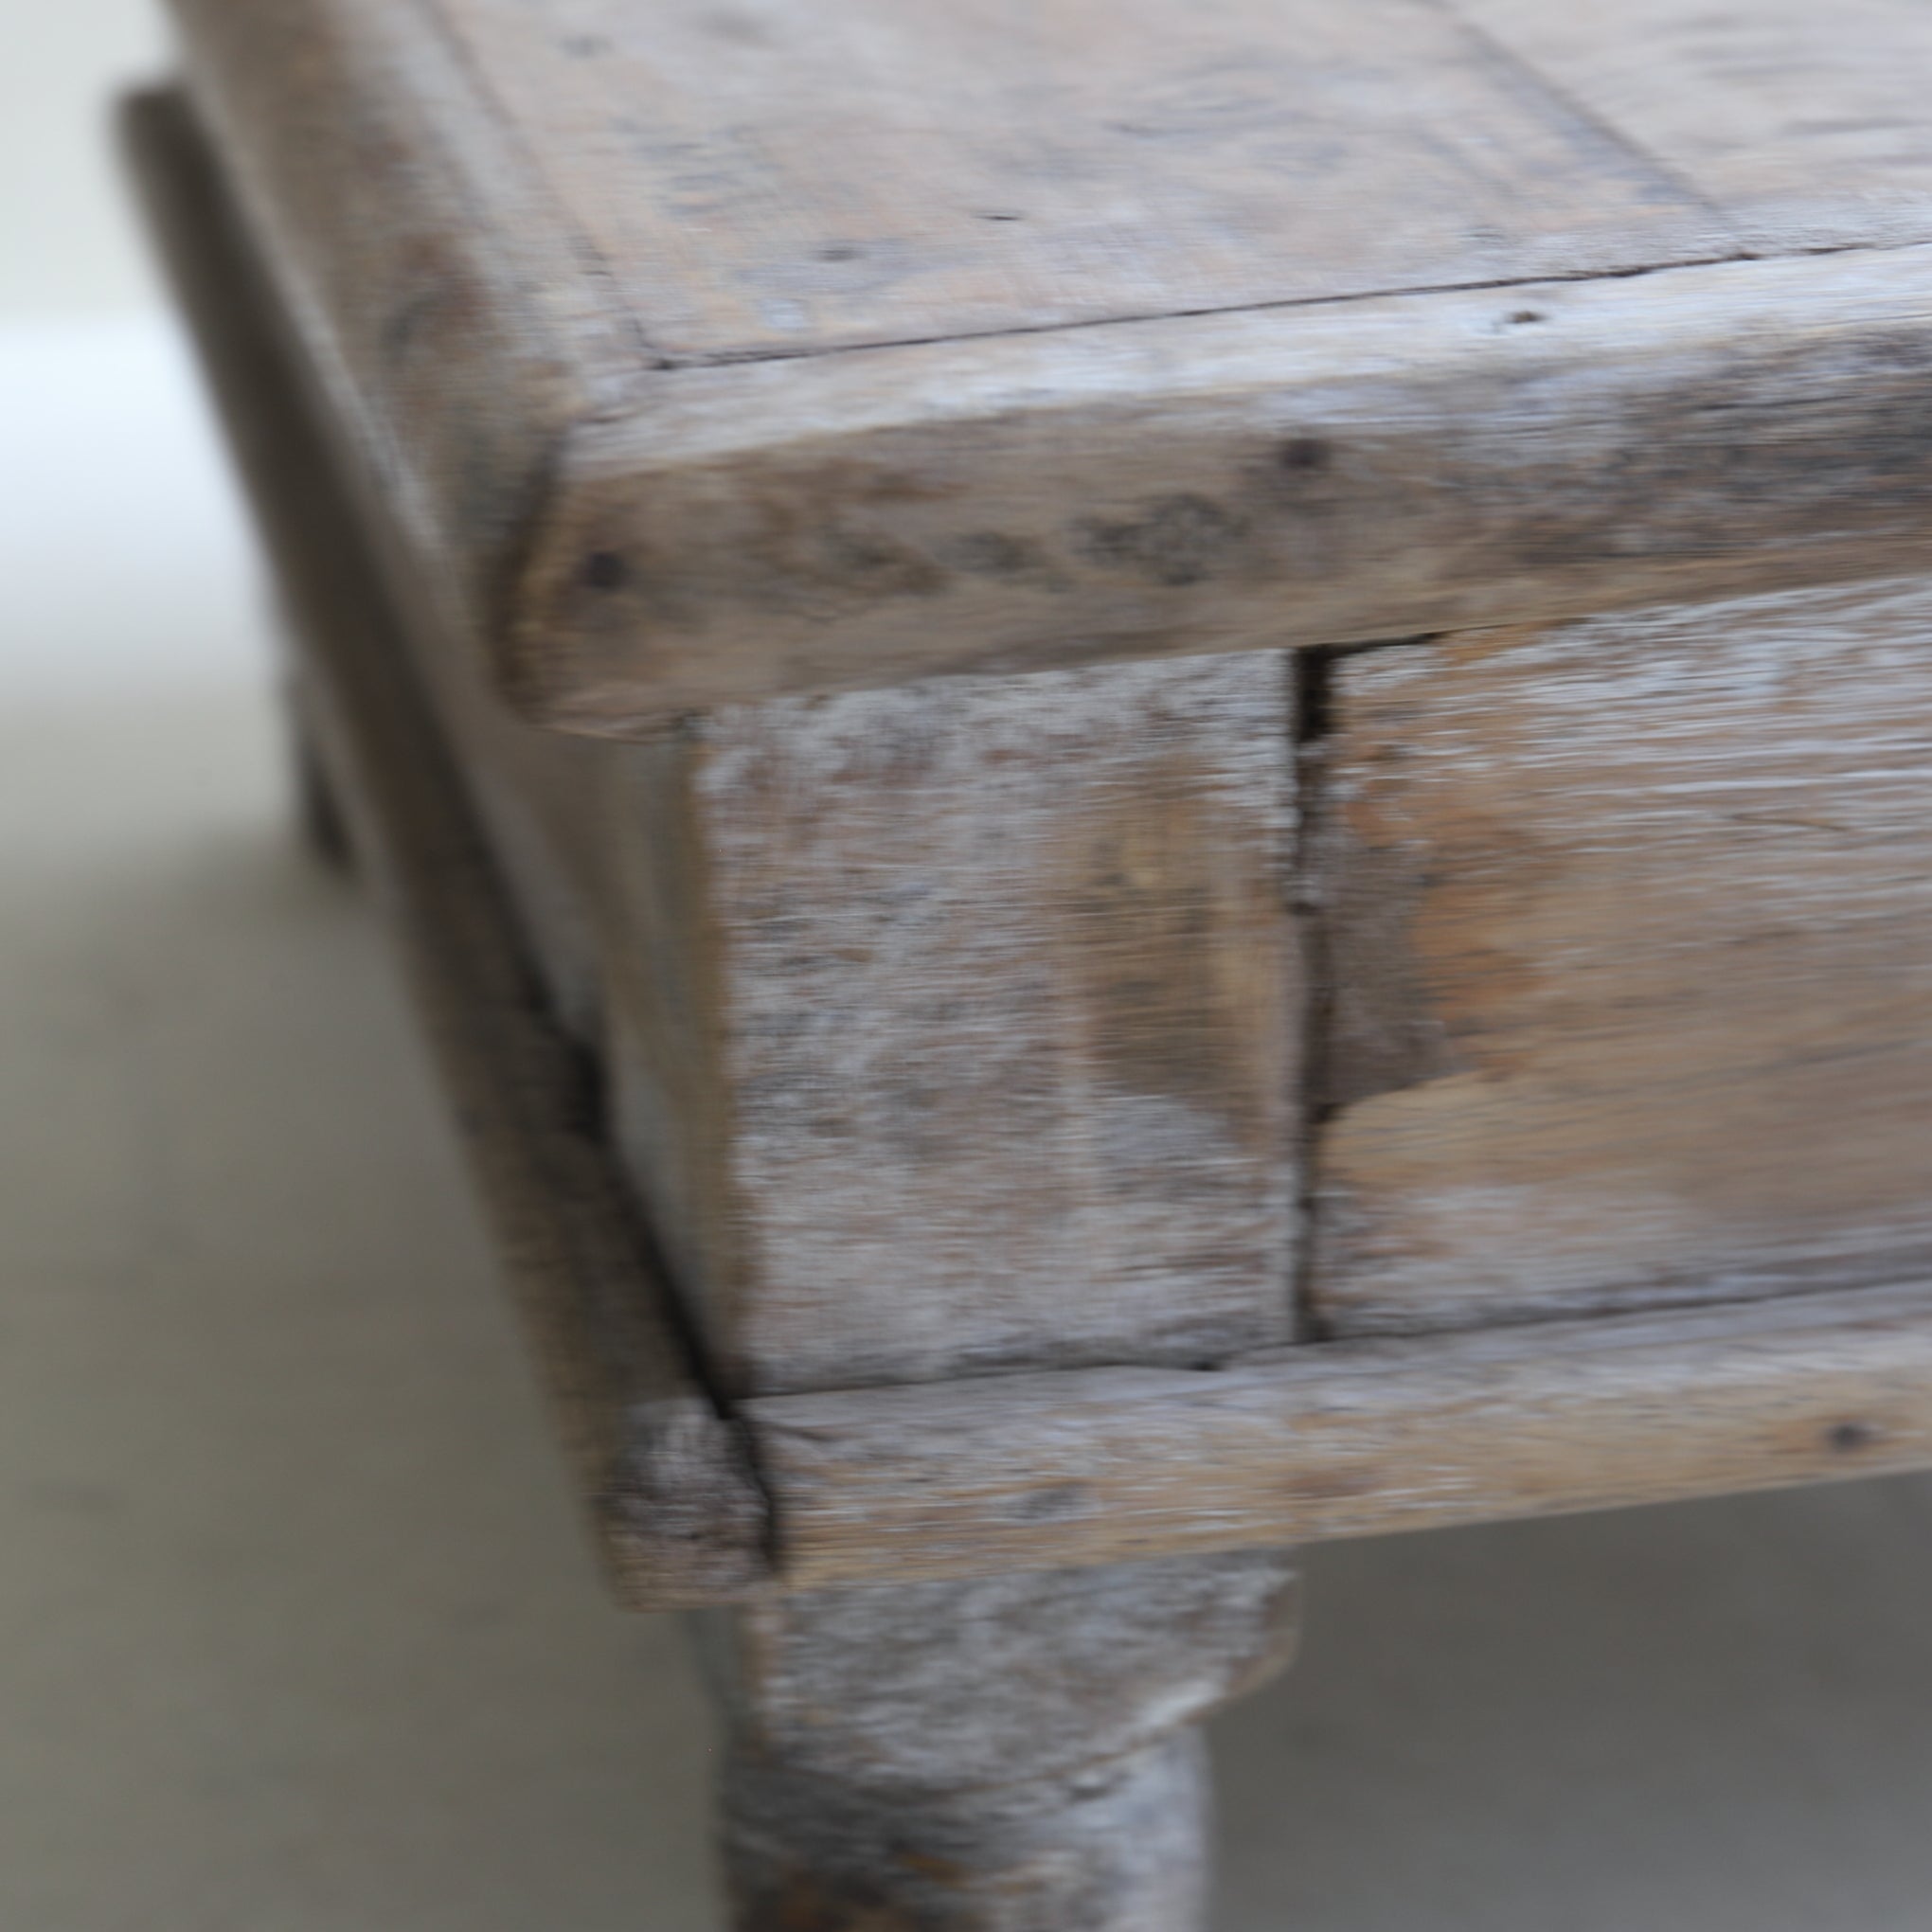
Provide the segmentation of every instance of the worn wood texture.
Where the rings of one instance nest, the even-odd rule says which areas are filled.
[[[635,733],[662,707],[784,689],[886,684],[935,672],[1372,639],[1912,569],[1932,497],[1925,370],[1932,363],[1932,248],[1884,254],[1712,266],[1619,280],[1386,299],[671,372],[656,380],[647,413],[586,428],[571,440],[523,564],[502,669],[532,714],[578,731]]]
[[[1292,1338],[1300,947],[1287,901],[1294,832],[1294,689],[1280,654],[963,681],[902,691],[728,709],[650,746],[611,745],[543,735],[506,713],[395,559],[385,577],[410,612],[402,649],[417,659],[516,903],[553,1008],[602,1067],[601,1106],[720,1385],[734,1394],[907,1379],[1007,1367],[1208,1360]],[[379,479],[366,479],[364,528],[382,523]]]
[[[1128,1367],[970,1378],[948,1385],[757,1397],[737,1410],[776,1511],[778,1578],[793,1589],[965,1578],[999,1568],[1059,1568],[1921,1467],[1932,1454],[1932,1294],[1908,1287],[1838,1290],[1737,1306],[1394,1341],[1332,1342],[1199,1371]],[[669,1574],[686,1600],[758,1587],[746,1543],[760,1511],[731,1438],[680,1366],[675,1329],[639,1264],[565,1049],[539,1019],[489,870],[446,786],[435,737],[413,733],[401,635],[329,483],[330,459],[294,397],[214,184],[172,107],[151,102],[135,117],[144,171],[259,495],[266,534],[339,695],[321,704],[344,786],[419,965],[440,992],[429,1007],[508,1214],[507,1232],[595,1492],[614,1498],[633,1588]],[[1874,855],[1896,848],[1903,880],[1921,838],[1910,791],[1924,761],[1906,740],[1921,590],[1893,584],[1851,601],[1822,595],[1710,614],[1657,613],[1650,654],[1618,675],[1619,626],[1597,702],[1604,710],[1647,669],[1663,699],[1624,734],[1656,739],[1663,772],[1624,785],[1611,829],[1638,806],[1668,825],[1700,796],[1713,719],[1737,707],[1763,778],[1732,759],[1714,826],[1730,838],[1835,839],[1830,860],[1780,858],[1777,872],[1844,886],[1845,923],[1833,935],[1853,1015],[1876,1014],[1886,974],[1914,997],[1907,968],[1877,968],[1898,903]],[[1780,760],[1807,731],[1834,794],[1829,818]],[[1903,719],[1892,738],[1834,668],[1847,651]],[[1548,647],[1531,637],[1473,639],[1469,675]],[[1792,923],[1731,949],[1714,973],[1805,936]],[[1576,693],[1564,728],[1581,746],[1601,745],[1589,698]],[[1400,677],[1406,658],[1393,652],[1343,660],[1341,671]],[[1876,1076],[1917,1048],[1880,1032],[1865,1060]],[[1783,1024],[1831,1026],[1835,1007],[1790,1002]],[[1633,899],[1634,930],[1676,906]],[[1433,683],[1414,688],[1415,711],[1441,717]],[[656,1520],[638,1507],[655,1489],[675,1506]],[[1805,1127],[1796,1140],[1830,1158],[1830,1138]],[[1539,725],[1530,741],[1544,755],[1565,741]],[[1330,750],[1349,737],[1346,689]],[[1402,724],[1391,690],[1377,716]]]
[[[1629,146],[1506,63],[1447,11],[1420,0],[1224,0],[1209,9],[1158,0],[971,0],[911,9],[894,0],[747,0],[724,11],[704,0],[597,0],[564,13],[519,0],[429,0],[479,79],[479,101],[530,154],[564,224],[581,237],[653,349],[677,362],[765,356],[1385,291],[1600,272],[1726,252],[1729,241],[1708,208]]]
[[[1442,639],[1422,647],[1344,656],[1333,665],[1318,847],[1332,1006],[1316,1174],[1312,1307],[1329,1333],[1411,1330],[1908,1279],[1932,1266],[1932,588],[1917,579]]]
[[[703,1650],[727,1720],[724,1846],[741,1932],[861,1927],[888,1932],[1199,1932],[1206,1917],[1208,1789],[1197,1721],[1279,1669],[1294,1641],[1294,1569],[1281,1554],[1248,1552],[1066,1571],[794,1596],[703,1620]]]
[[[1921,1284],[1790,1297],[1751,1306],[1305,1347],[1205,1372],[1124,1368],[975,1379],[944,1386],[757,1399],[743,1406],[778,1515],[780,1568],[789,1587],[805,1590],[1333,1539],[1649,1502],[1922,1468],[1932,1462],[1932,1289]]]
[[[1917,11],[1861,0],[1850,55],[1807,64],[1804,18],[1784,6],[1735,29],[1652,0],[1657,32],[1589,47],[1590,27],[1500,21],[1478,32],[1415,0],[1184,8],[1172,0],[908,9],[870,0],[547,9],[504,0],[176,0],[199,92],[263,232],[314,359],[387,480],[423,579],[447,590],[466,639],[531,714],[576,731],[638,735],[683,710],[791,692],[894,685],[924,674],[1369,638],[1905,568],[1932,496],[1922,372],[1932,356],[1925,248],[1732,261],[1784,225],[1796,249],[1912,238],[1923,169],[1891,107],[1923,63]],[[1650,161],[1621,109],[1579,110],[1594,75],[1620,100],[1636,45],[1657,52],[1656,114],[1730,130],[1729,173]],[[1792,74],[1804,69],[1817,98],[1794,120]]]
[[[617,1590],[635,1607],[671,1608],[742,1594],[766,1579],[766,1508],[737,1425],[724,1419],[699,1378],[664,1279],[594,1132],[585,1065],[543,1011],[516,924],[407,667],[408,645],[334,475],[330,452],[294,380],[220,181],[178,96],[134,96],[123,115],[129,155],[177,292],[188,313],[300,645],[300,712],[400,946],[481,1182],[510,1280],[516,1290]]]
[[[556,224],[548,200],[475,98],[436,20],[415,0],[184,0],[175,10],[195,104],[334,414],[363,444],[421,563],[474,613],[500,593],[504,565],[544,489],[561,424],[614,408],[636,373],[635,335]]]
[[[1550,6],[1544,0],[1453,0],[1458,11],[1573,103],[1720,210],[1729,230],[1757,253],[1932,240],[1932,126],[1923,107],[1932,84],[1932,14],[1917,0],[1848,0],[1827,7],[1811,0],[1749,0],[1749,4],[1711,8],[1686,0],[1624,0],[1615,8]]]
[[[1257,656],[947,684],[730,710],[689,726],[679,760],[639,754],[643,790],[606,804],[618,915],[636,921],[611,956],[606,1051],[622,1142],[682,1261],[680,1272],[726,1386],[741,1393],[922,1379],[1023,1364],[1197,1360],[1291,1339],[1300,1029],[1299,952],[1288,903],[1293,803],[1292,693],[1281,659]]]

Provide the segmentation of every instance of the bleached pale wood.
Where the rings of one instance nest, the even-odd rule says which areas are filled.
[[[272,308],[197,131],[174,94],[134,96],[123,116],[131,161],[178,295],[188,312],[299,640],[302,713],[401,950],[480,1180],[506,1267],[549,1386],[615,1585],[635,1608],[671,1608],[744,1594],[766,1580],[766,1506],[735,1425],[721,1415],[697,1374],[663,1279],[586,1117],[591,1105],[582,1060],[541,1010],[520,935],[409,671],[403,632],[279,338]]]
[[[732,1730],[727,1830],[742,1925],[946,1923],[981,1932],[1176,1932],[1201,1916],[1201,1757],[1181,1728],[1280,1654],[1284,1542],[1913,1466],[1932,1460],[1932,1293],[1860,1289],[1690,1315],[1234,1355],[1220,1371],[1110,1367],[987,1376],[989,1367],[1216,1356],[1284,1335],[1301,992],[1287,908],[1289,691],[1279,658],[1101,669],[726,708],[642,748],[549,745],[495,711],[470,646],[522,583],[525,658],[500,666],[539,708],[594,730],[632,729],[656,707],[949,666],[1178,650],[1222,623],[1310,581],[1301,640],[1351,636],[1338,611],[1539,609],[1708,592],[1768,539],[1798,579],[1873,567],[1913,525],[1922,498],[1914,378],[1923,264],[1824,281],[1767,267],[1694,318],[1651,285],[1579,295],[1573,332],[1539,309],[1362,304],[1313,368],[1252,339],[1088,331],[1044,387],[943,344],[893,366],[832,355],[764,370],[658,372],[652,431],[598,260],[538,228],[545,160],[367,102],[314,121],[257,181],[257,220],[334,224],[320,274],[295,242],[276,271],[357,446],[350,492],[408,539],[392,556],[331,491],[331,455],[250,323],[275,305],[245,275],[206,277],[197,300],[311,653],[312,709],[418,970],[632,1600],[749,1602],[712,1625]],[[1667,742],[1575,852],[1585,899],[1600,853],[1685,819],[1683,871],[1717,899],[1738,853],[1685,812],[1710,739],[1768,742],[1812,778],[1798,726],[1823,734],[1853,806],[1852,859],[1797,873],[1840,923],[1804,925],[1792,985],[1819,982],[1804,944],[1863,990],[1840,1024],[1884,1055],[1892,1012],[1874,991],[1911,928],[1880,848],[1918,866],[1917,807],[1872,707],[1828,681],[1910,684],[1897,654],[1923,598],[1912,587],[1840,635],[1791,707],[1744,689],[1725,650],[1700,688],[1671,613],[1637,660],[1618,627],[1566,638],[1557,670],[1588,664],[1609,719],[1658,688]],[[1590,738],[1546,692],[1511,758],[1557,761],[1524,828],[1447,788],[1364,863],[1334,863],[1361,763],[1361,705],[1392,653],[1340,666],[1306,886],[1358,882],[1373,903],[1316,893],[1325,1184],[1311,1205],[1332,1243],[1338,1156],[1366,1107],[1456,1078],[1455,1053],[1551,1014],[1515,990],[1474,1028],[1437,1024],[1445,953],[1420,946],[1431,896],[1464,886],[1440,850],[1474,823],[1506,853],[1502,896],[1576,890],[1566,864],[1537,869],[1534,836],[1583,803]],[[469,116],[474,60],[410,5],[334,21],[271,0],[207,29],[234,153],[263,137],[250,59]],[[707,1402],[616,1178],[610,1126],[623,1140],[737,1408]],[[1376,717],[1395,740],[1428,739],[1474,691],[1473,754],[1517,710],[1459,661],[1443,702],[1419,649]],[[703,638],[739,594],[776,644],[682,685],[665,638]],[[403,667],[416,653],[528,928],[519,934]],[[1861,1262],[1905,1253],[1837,1171],[1797,1202],[1858,1220]],[[612,1073],[604,1120],[519,951],[535,944],[554,1006]],[[1007,594],[1083,614],[1078,641],[1016,645]],[[1635,893],[1591,930],[1639,946],[1682,910]],[[385,285],[409,295],[332,342],[331,300]],[[783,653],[850,615],[843,672]],[[985,608],[956,604],[921,543],[951,571],[1002,586]],[[1615,1011],[1583,960],[1561,958],[1567,997]],[[1494,899],[1463,908],[1478,949],[1508,926]],[[1119,481],[1164,456],[1163,495]],[[1550,360],[1503,346],[1550,326]],[[492,254],[495,210],[529,232]],[[920,1386],[761,1393],[917,1376]],[[1460,644],[1504,657],[1541,639]]]
[[[954,683],[729,710],[688,727],[677,761],[640,755],[639,787],[609,796],[596,832],[610,845],[615,916],[636,921],[609,952],[608,1061],[620,1135],[645,1190],[680,1231],[681,1278],[725,1384],[739,1393],[927,1379],[1016,1365],[1194,1361],[1291,1339],[1301,1003],[1299,943],[1289,910],[1294,771],[1292,690],[1281,658],[1258,655]]]
[[[1673,1499],[1919,1468],[1932,1462],[1932,1288],[1921,1285],[1794,1297],[1747,1307],[1527,1326],[1480,1333],[1315,1345],[1205,1372],[1118,1368],[983,1379],[940,1386],[760,1399],[744,1406],[781,1527],[780,1571],[791,1588],[896,1582],[1338,1538]]]
[[[1331,1333],[1393,1332],[1909,1279],[1932,1262],[1932,585],[1913,579],[1448,638],[1424,646],[1344,656],[1333,667],[1317,846],[1333,1008],[1316,1170],[1312,1307]]]
[[[564,13],[520,0],[428,0],[478,80],[478,108],[498,116],[653,350],[673,362],[777,355],[1351,295],[1618,270],[1726,252],[1729,239],[1710,211],[1643,156],[1504,65],[1447,10],[1418,0],[1221,0],[1209,7],[1157,0],[585,0]]]
[[[547,737],[504,713],[419,584],[394,569],[410,639],[562,1015],[603,1064],[610,1120],[720,1383],[738,1393],[1100,1360],[1195,1361],[1291,1338],[1300,952],[1287,904],[1293,828],[1293,692],[1279,655],[975,680],[901,692],[727,710],[657,745],[617,746]]]
[[[534,716],[584,733],[646,734],[681,710],[786,693],[893,685],[928,673],[1363,639],[1905,568],[1932,495],[1921,369],[1932,352],[1925,250],[1677,267],[1619,282],[1592,276],[1742,252],[1728,221],[1525,64],[1422,5],[1178,5],[910,8],[863,0],[740,8],[590,6],[567,19],[508,0],[178,0],[199,92],[263,230],[314,359],[389,480],[423,581],[445,587],[466,640]],[[1843,231],[1793,216],[1806,246],[1858,241],[1860,213],[1919,193],[1905,135],[1845,188]],[[948,194],[1025,180],[1042,191],[1036,221],[947,223]],[[1916,15],[1865,3],[1873,73],[1916,59]],[[1866,113],[1865,80],[1825,75],[1810,126]],[[1792,126],[1743,117],[1739,150],[1776,174]],[[1658,47],[1701,46],[1688,12]]]
[[[499,594],[504,564],[546,489],[562,424],[614,408],[637,372],[635,335],[557,226],[539,185],[477,100],[455,51],[419,0],[182,0],[176,10],[187,80],[262,259],[337,420],[361,443],[421,569],[473,614]]]
[[[886,684],[940,671],[1369,639],[1913,569],[1932,492],[1924,367],[1932,358],[1932,248],[1690,269],[1622,280],[1427,295],[1074,331],[664,374],[640,415],[583,430],[569,445],[521,578],[509,666],[521,703],[553,723],[581,731],[642,731],[659,707],[778,690]]]
[[[753,1599],[757,1608],[709,1623],[732,1731],[724,1832],[738,1925],[754,1932],[814,1923],[947,1924],[985,1932],[1187,1932],[1205,1923],[1208,1831],[1206,1754],[1193,1724],[1280,1663],[1291,1638],[1292,1565],[1272,1552],[772,1601],[765,1502],[738,1427],[708,1402],[599,1136],[580,1058],[542,1010],[523,943],[409,667],[413,651],[287,355],[219,180],[177,98],[143,98],[128,116],[135,163],[198,335],[299,636],[304,711],[411,971],[597,1514],[617,1586],[635,1608]],[[886,775],[915,791],[921,758],[945,762],[948,720],[921,708],[894,733],[846,716],[827,738],[767,717],[721,726],[707,795],[741,802],[772,735],[836,796]],[[1173,889],[1163,862],[1200,858],[1185,830],[1205,804],[1182,783],[1158,797],[1167,844],[1096,832],[1099,854],[1076,850],[1063,889],[1101,899],[1091,976],[1119,975],[1106,898]],[[1101,674],[1136,725],[1162,723],[1141,700],[1152,684],[1206,709],[1262,670],[1282,703],[1280,667],[1245,665],[1221,683],[1178,671]],[[970,751],[1037,769],[1045,760],[1003,689]],[[1173,939],[1216,964],[1208,914],[1215,891],[1188,881]],[[1166,1036],[1157,1026],[1109,1037],[1127,1075],[1161,1067]],[[771,827],[755,811],[736,827],[766,891],[773,888]],[[1261,768],[1278,834],[1283,735]],[[1062,707],[1046,750],[1065,751],[1085,713]],[[1249,1047],[1243,1022],[1238,1000],[1220,1057]],[[897,1127],[917,1136],[921,1123],[902,1094]],[[985,835],[1028,844],[1024,827],[993,824]],[[878,851],[846,851],[847,860],[883,871]],[[798,919],[767,921],[799,948]],[[1278,886],[1270,845],[1260,875]]]
[[[1544,0],[1452,0],[1458,13],[1488,31],[1526,66],[1714,206],[1746,245],[1761,252],[1932,241],[1932,125],[1924,107],[1932,89],[1932,11],[1914,0],[1743,0],[1743,4],[1706,5],[1694,0],[1620,0],[1616,6],[1559,6]]]
[[[730,708],[652,745],[618,745],[543,735],[506,712],[427,614],[411,637],[545,971],[553,1002],[603,1067],[607,1118],[721,1383],[737,1393],[1095,1361],[1195,1361],[1291,1338],[1301,1014],[1300,948],[1288,903],[1293,849],[1294,693],[1280,654],[960,681],[891,692]]]
[[[724,1850],[740,1932],[796,1932],[799,1926],[903,1932],[939,1925],[963,1932],[1203,1932],[1211,1839],[1207,1755],[1195,1726],[1204,1716],[1263,1681],[1284,1662],[1295,1638],[1295,1565],[1282,1553],[1252,1551],[1086,1568],[787,1596],[701,1622],[702,1649],[725,1714]]]

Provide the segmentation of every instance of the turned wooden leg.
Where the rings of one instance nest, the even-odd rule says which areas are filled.
[[[1209,1789],[1198,1721],[1285,1663],[1294,1637],[1294,1570],[1288,1553],[1265,1551],[787,1598],[700,1618],[701,1642],[726,1717],[730,1744],[722,1783],[724,1851],[737,1932],[1195,1932],[1206,1923]]]

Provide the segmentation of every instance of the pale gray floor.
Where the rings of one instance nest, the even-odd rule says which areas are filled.
[[[604,1607],[380,937],[353,889],[305,863],[286,833],[281,761],[245,554],[177,359],[99,199],[75,189],[74,291],[119,293],[65,320],[0,316],[0,1932],[713,1932],[716,1913],[703,1834],[709,1739],[675,1629]],[[1311,1637],[1299,1671],[1222,1724],[1225,1932],[1926,1932],[1932,1915],[1932,1485],[1920,1479],[1329,1550],[1314,1561]],[[135,11],[99,0],[91,14],[125,29],[80,50],[103,63],[145,31]]]

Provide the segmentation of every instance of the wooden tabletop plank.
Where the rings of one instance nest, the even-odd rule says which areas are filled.
[[[931,673],[1049,668],[1122,657],[1373,640],[1919,569],[1932,500],[1932,247],[1690,267],[1608,280],[1388,297],[666,372],[638,414],[585,426],[554,470],[548,509],[527,546],[499,664],[529,713],[564,728],[620,735],[650,730],[653,717],[718,701],[899,683]]]
[[[1370,638],[1911,568],[1932,487],[1919,372],[1932,353],[1931,249],[1852,246],[1920,234],[1925,170],[1909,98],[1928,30],[1915,6],[1858,0],[1838,42],[1794,0],[1755,9],[1734,33],[1683,0],[1570,21],[1505,0],[1470,0],[1475,25],[1427,0],[910,4],[912,0],[175,0],[196,98],[335,411],[364,441],[426,581],[529,715],[563,728],[623,736],[732,700],[890,685],[936,673]]]
[[[513,0],[433,0],[499,111],[653,347],[674,360],[780,354],[1412,288],[1600,272],[1729,252],[1735,245],[1712,212],[1629,145],[1573,110],[1427,0],[597,0],[561,11]]]
[[[1767,0],[1719,7],[1681,0],[1620,0],[1617,6],[1552,5],[1549,0],[1457,0],[1458,8],[1564,95],[1717,206],[1748,247],[1760,254],[1932,240],[1932,9],[1918,0]]]

